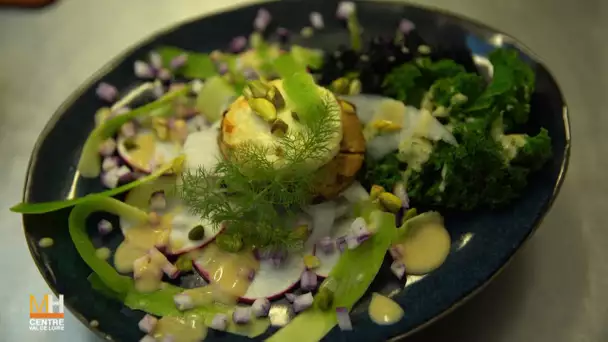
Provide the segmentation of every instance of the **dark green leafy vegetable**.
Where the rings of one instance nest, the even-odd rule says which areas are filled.
[[[174,72],[187,78],[197,78],[204,79],[218,75],[217,69],[208,54],[194,52],[188,51],[174,47],[166,47],[161,47],[156,51],[160,54],[163,64],[163,66],[168,67],[172,59],[181,55],[184,54],[188,56],[186,63]]]
[[[489,58],[493,65],[494,72],[492,81],[474,105],[466,110],[472,116],[485,116],[487,111],[501,111],[503,115],[505,130],[509,131],[527,122],[530,109],[530,102],[531,96],[534,91],[535,76],[532,68],[519,58],[517,50],[501,49],[497,49],[490,54]]]
[[[456,113],[463,113],[457,109],[467,106],[469,103],[474,103],[484,90],[485,86],[483,78],[477,74],[469,73],[460,73],[452,77],[439,79],[432,85],[430,89],[432,96],[432,101],[435,106],[442,106]]]
[[[391,96],[398,100],[403,101],[412,106],[419,107],[424,95],[435,81],[444,78],[453,77],[465,72],[464,67],[451,60],[442,60],[435,62],[431,61],[430,58],[419,58],[414,62],[406,63],[392,70],[385,78],[382,86],[386,95]]]
[[[450,208],[468,210],[481,206],[495,207],[507,203],[519,195],[526,184],[526,178],[529,172],[528,168],[512,165],[507,162],[501,144],[493,139],[489,132],[490,125],[480,121],[457,125],[454,130],[454,134],[460,145],[456,146],[443,143],[439,143],[427,163],[423,165],[422,170],[418,172],[411,170],[407,173],[407,189],[409,197],[416,203],[431,205],[440,205]]]
[[[359,180],[365,188],[369,189],[373,185],[379,185],[390,191],[398,182],[402,181],[403,177],[402,175],[406,165],[397,159],[397,154],[391,153],[378,160],[374,160],[373,158],[366,158],[363,166],[359,172],[358,177]]]

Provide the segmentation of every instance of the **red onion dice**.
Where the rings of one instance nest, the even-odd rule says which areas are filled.
[[[233,318],[234,323],[239,324],[248,324],[251,318],[251,308],[249,307],[245,307],[241,306],[234,309],[232,320]]]
[[[134,72],[137,77],[142,78],[153,78],[154,76],[154,71],[152,67],[145,62],[139,60],[134,62]]]
[[[260,8],[258,12],[253,25],[255,30],[260,31],[264,31],[267,27],[272,19],[270,12],[263,8]]]
[[[252,310],[253,314],[257,317],[264,317],[268,316],[269,311],[271,305],[269,300],[265,298],[257,298],[252,305]]]
[[[399,24],[399,31],[404,34],[408,34],[409,33],[415,29],[415,24],[411,21],[407,19],[402,19]]]
[[[154,329],[157,323],[158,323],[158,319],[151,315],[147,314],[139,321],[138,326],[141,331],[145,333],[151,333]]]
[[[346,241],[348,249],[356,249],[364,240],[360,242],[360,240],[358,236],[354,236],[350,235],[346,237]]]
[[[185,311],[194,308],[194,302],[190,296],[186,294],[178,294],[173,297],[175,305],[176,305],[177,309],[181,311]]]
[[[194,93],[197,94],[201,91],[204,85],[204,83],[202,80],[198,79],[195,79],[191,81],[191,88]]]
[[[404,277],[406,269],[405,270],[405,265],[400,261],[399,260],[395,260],[391,265],[391,267],[390,267],[392,272],[397,278],[401,279]]]
[[[297,296],[295,294],[291,293],[287,293],[286,292],[285,297],[289,302],[293,303]]]
[[[131,170],[128,166],[124,165],[116,169],[116,175],[121,179],[126,176],[128,176],[131,174]]]
[[[151,66],[156,70],[158,70],[162,68],[162,59],[159,53],[155,51],[153,51],[149,53],[149,61]]]
[[[216,314],[213,318],[210,327],[216,330],[223,331],[225,331],[228,325],[228,319],[227,315],[223,314]]]
[[[102,174],[101,178],[101,182],[105,187],[110,188],[114,188],[118,185],[119,177],[117,174],[117,169],[111,169],[111,170],[107,172]]]
[[[327,236],[320,239],[317,245],[322,252],[327,255],[333,254],[335,250],[335,243],[333,239],[331,237]]]
[[[159,83],[155,83],[153,88],[152,91],[155,97],[158,98],[162,97],[163,96],[165,92],[162,83],[158,82]]]
[[[230,51],[236,53],[241,52],[247,45],[247,38],[243,36],[240,36],[233,38],[231,42],[230,43]]]
[[[349,331],[353,330],[352,323],[350,319],[349,313],[347,308],[343,307],[339,307],[337,308],[336,309],[336,313],[338,324],[341,330],[344,331]]]
[[[113,225],[107,220],[103,219],[98,222],[98,230],[100,234],[105,235],[109,234],[113,229]]]
[[[341,236],[336,239],[336,246],[340,252],[344,252],[344,251],[347,247],[347,237],[345,236]]]
[[[154,193],[153,193],[150,199],[149,204],[149,209],[152,211],[162,211],[166,209],[167,205],[166,197],[164,191],[158,191]]]
[[[394,260],[399,260],[402,258],[403,254],[403,247],[400,245],[396,245],[389,248],[389,253]]]
[[[170,61],[170,68],[173,70],[175,70],[185,66],[188,60],[188,55],[186,54],[181,54],[177,56]]]
[[[310,15],[310,21],[313,28],[318,29],[322,29],[324,26],[324,21],[322,15],[318,12],[312,12]]]
[[[310,291],[314,290],[317,286],[317,278],[315,273],[311,271],[307,270],[302,273],[300,281],[301,288],[305,291]]]
[[[127,138],[131,138],[135,136],[136,132],[136,128],[134,122],[126,122],[126,123],[122,125],[120,129],[120,133],[123,137]]]
[[[99,147],[99,153],[103,156],[111,156],[116,150],[116,142],[113,138],[109,138],[104,141],[103,141]]]
[[[171,79],[172,75],[172,73],[167,69],[163,69],[165,68],[158,70],[157,77],[161,80],[166,81]]]
[[[103,159],[102,166],[102,170],[107,172],[118,167],[118,159],[115,157],[106,157]]]
[[[296,313],[301,312],[307,309],[312,306],[313,302],[313,296],[311,292],[304,294],[297,297],[294,301],[293,306],[294,310]]]
[[[336,15],[339,19],[343,19],[344,20],[348,19],[355,10],[356,8],[355,3],[351,1],[343,1],[339,3]]]
[[[101,82],[96,89],[96,93],[99,98],[107,102],[114,102],[118,94],[118,90],[113,86],[107,83],[103,82]]]

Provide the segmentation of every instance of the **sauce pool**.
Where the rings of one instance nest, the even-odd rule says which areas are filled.
[[[385,296],[381,295],[377,293],[373,293],[371,302],[368,309],[368,313],[372,321],[380,325],[390,325],[395,323],[399,321],[403,317],[404,313],[403,309],[395,302],[389,298]]]

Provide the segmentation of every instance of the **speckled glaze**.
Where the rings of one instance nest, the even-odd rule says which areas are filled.
[[[452,251],[445,264],[431,274],[421,278],[409,278],[407,286],[394,280],[387,263],[377,276],[368,293],[354,309],[352,315],[355,331],[343,333],[335,327],[324,339],[330,341],[376,341],[400,338],[431,322],[460,304],[477,292],[499,272],[535,230],[558,192],[566,171],[570,142],[566,105],[559,89],[550,73],[533,54],[510,37],[477,23],[434,10],[392,3],[363,3],[359,4],[360,20],[367,35],[392,35],[400,18],[408,18],[416,24],[421,34],[432,45],[439,43],[466,47],[474,54],[482,57],[499,42],[517,47],[534,67],[537,75],[536,92],[532,101],[531,130],[540,125],[548,129],[552,138],[554,159],[532,178],[522,198],[504,209],[492,211],[478,211],[464,214],[445,212],[446,224],[452,239]],[[79,89],[61,106],[43,132],[34,150],[28,172],[24,200],[34,202],[64,199],[69,196],[79,196],[102,190],[98,180],[73,179],[81,147],[94,125],[93,115],[101,104],[95,95],[95,84],[101,79],[124,89],[135,82],[132,64],[137,59],[145,59],[148,51],[159,45],[173,45],[196,51],[210,51],[217,48],[225,48],[232,37],[249,33],[252,21],[259,7],[252,6],[186,23],[158,34],[123,54],[108,64]],[[142,335],[136,326],[143,313],[129,310],[119,302],[102,296],[91,288],[87,280],[90,270],[79,256],[68,235],[67,220],[70,208],[49,214],[24,216],[25,233],[31,253],[43,276],[55,293],[64,293],[66,305],[84,324],[97,319],[99,326],[92,329],[102,337],[120,341],[137,341]],[[308,14],[313,8],[324,15],[326,28],[309,39],[295,37],[295,43],[327,49],[331,49],[348,42],[348,34],[334,17],[336,2],[319,1],[283,1],[264,5],[275,17],[275,23],[296,32],[308,23]],[[380,326],[372,323],[366,311],[372,292],[388,294],[405,309],[405,317],[393,326]],[[207,340],[228,341],[247,340],[240,336],[211,332]],[[121,238],[116,234],[104,240],[94,236],[95,244],[114,246]],[[52,237],[54,246],[41,249],[36,242],[42,237]],[[90,233],[95,231],[91,220]]]

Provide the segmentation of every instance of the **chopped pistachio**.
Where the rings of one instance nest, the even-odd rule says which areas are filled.
[[[362,85],[360,80],[356,79],[355,79],[350,82],[350,83],[348,91],[348,95],[357,95],[361,93],[362,89]]]
[[[281,110],[285,107],[285,101],[281,93],[280,92],[276,87],[272,86],[272,87],[267,93],[267,94],[266,98],[272,102],[276,109],[280,111]]]
[[[271,133],[276,136],[280,137],[284,136],[287,132],[289,127],[288,126],[283,120],[279,119],[278,119],[273,122],[273,123],[271,127]]]
[[[299,122],[300,120],[299,116],[295,111],[294,113],[292,110],[291,115],[294,121]]]
[[[160,140],[167,140],[169,137],[169,131],[167,125],[167,120],[168,119],[156,117],[152,119],[152,127],[155,133]]]
[[[254,99],[247,100],[251,108],[263,119],[268,122],[273,122],[277,117],[277,111],[275,106],[268,100],[264,98],[254,98]]]
[[[54,243],[53,239],[48,237],[44,237],[39,240],[38,245],[43,248],[47,248],[52,246]]]
[[[308,269],[312,269],[317,268],[320,266],[320,259],[317,257],[313,255],[305,255],[303,259],[305,267]]]
[[[431,52],[431,48],[427,45],[420,45],[418,48],[418,52],[422,54],[430,54]]]
[[[382,186],[378,185],[372,185],[370,192],[370,199],[373,200],[377,199],[382,193],[386,192],[386,191]]]
[[[217,245],[222,249],[229,252],[235,253],[241,250],[243,246],[242,239],[238,236],[234,235],[220,234],[215,240]]]
[[[335,80],[331,83],[330,88],[331,91],[337,94],[347,94],[349,87],[349,80],[346,78],[342,77]]]
[[[308,225],[300,225],[293,229],[291,233],[295,238],[299,240],[304,241],[308,238],[309,234],[309,230]]]
[[[457,93],[451,97],[450,102],[451,105],[458,105],[466,103],[468,101],[468,97],[465,95],[461,93]]]
[[[264,82],[260,80],[255,80],[248,82],[246,86],[244,87],[247,89],[247,93],[251,95],[252,98],[263,98],[265,97],[272,86],[271,86]]]
[[[188,236],[189,239],[193,241],[199,241],[205,238],[205,230],[203,226],[201,225],[197,225],[189,231]]]
[[[139,147],[135,142],[133,138],[129,138],[125,140],[123,144],[127,151],[130,151],[138,148]]]
[[[398,131],[402,129],[402,126],[393,122],[394,121],[386,120],[376,120],[372,122],[372,127],[383,133],[392,132]]]
[[[176,260],[175,265],[178,269],[179,270],[183,272],[187,272],[192,270],[192,261],[189,255],[187,254],[182,254],[182,255],[178,257],[177,262]]]
[[[381,204],[389,211],[395,213],[399,211],[401,209],[402,205],[402,201],[396,196],[391,193],[387,192],[384,192],[379,195],[378,199],[379,199]]]

